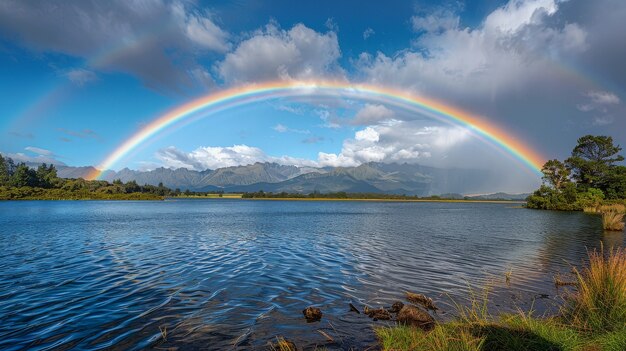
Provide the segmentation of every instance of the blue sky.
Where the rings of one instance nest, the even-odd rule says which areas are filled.
[[[62,2],[5,0],[0,5],[0,151],[19,160],[56,162],[74,166],[98,165],[117,145],[158,115],[190,99],[231,87],[271,80],[335,79],[386,86],[435,99],[488,119],[548,157],[565,157],[581,134],[607,134],[626,145],[626,118],[624,100],[626,49],[623,44],[626,3],[617,0],[585,1],[580,0],[440,1],[328,1],[306,2],[280,1],[74,1]],[[434,166],[506,169],[508,178],[529,188],[537,183],[520,164],[480,141],[462,127],[446,125],[422,116],[372,101],[347,101],[312,98],[308,100],[287,99],[264,101],[219,113],[162,134],[116,164],[115,168],[151,169],[159,166],[201,169],[266,161],[313,166],[349,166],[371,161],[420,163]]]

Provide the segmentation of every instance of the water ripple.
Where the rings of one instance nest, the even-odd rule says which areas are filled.
[[[569,271],[569,264],[580,264],[587,248],[597,247],[603,241],[608,245],[623,245],[624,234],[603,234],[597,217],[583,214],[524,210],[498,204],[430,203],[238,201],[223,200],[158,202],[0,202],[0,350],[93,350],[108,349],[133,350],[174,347],[180,350],[233,348],[244,350],[261,348],[280,334],[303,346],[323,345],[330,349],[364,348],[375,343],[371,319],[349,312],[347,304],[379,306],[390,304],[408,290],[425,293],[436,298],[446,311],[451,309],[450,298],[463,303],[469,286],[494,285],[494,307],[501,309],[530,306],[541,293],[551,297],[533,305],[541,311],[549,311],[556,302],[552,276]],[[325,312],[321,323],[305,323],[301,309],[313,303]],[[505,284],[503,274],[510,269],[513,275],[510,286]],[[335,342],[330,344],[317,330],[333,335]]]

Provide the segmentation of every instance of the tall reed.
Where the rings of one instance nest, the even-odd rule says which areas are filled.
[[[620,231],[624,229],[624,224],[623,220],[626,208],[623,204],[613,204],[611,205],[605,205],[600,207],[600,212],[602,216],[603,226],[604,230],[615,231]]]
[[[567,321],[579,329],[593,333],[622,330],[626,325],[626,250],[622,248],[613,248],[606,251],[602,247],[600,251],[589,252],[589,260],[588,265],[580,270],[574,269],[577,282],[577,291],[566,297],[566,302],[563,308],[563,314]]]

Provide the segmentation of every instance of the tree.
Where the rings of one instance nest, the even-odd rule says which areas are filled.
[[[617,154],[623,149],[618,145],[613,145],[613,141],[612,137],[606,136],[597,136],[587,135],[578,139],[578,143],[572,152],[572,156],[564,162],[573,172],[573,177],[584,191],[591,187],[595,187],[605,191],[606,184],[602,184],[604,179],[609,171],[614,167],[616,163],[624,160],[624,157]]]
[[[0,154],[0,186],[3,186],[8,184],[10,177],[8,166],[8,164],[4,157]]]
[[[16,168],[14,174],[12,175],[10,183],[16,187],[22,187],[27,186],[34,187],[38,185],[38,180],[36,172],[27,166],[23,163],[20,163]]]
[[[626,199],[626,166],[615,166],[610,168],[608,172],[603,180],[602,184],[607,199]]]
[[[542,179],[556,190],[561,191],[565,184],[570,182],[570,169],[566,167],[566,165],[557,159],[553,159],[546,162],[541,170],[543,174]]]

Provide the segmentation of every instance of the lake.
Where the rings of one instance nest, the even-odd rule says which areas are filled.
[[[349,302],[362,309],[365,304],[374,307],[391,305],[408,290],[432,296],[442,309],[441,319],[454,313],[449,303],[466,301],[468,287],[493,286],[493,310],[534,309],[539,313],[552,311],[559,300],[553,281],[554,274],[569,272],[571,264],[580,264],[586,255],[586,248],[624,244],[624,233],[603,233],[599,217],[582,213],[526,210],[515,204],[294,201],[216,200],[171,200],[160,202],[42,201],[0,202],[0,350],[117,349],[121,350],[156,349],[261,349],[277,336],[284,336],[302,347],[324,346],[330,349],[362,349],[376,344],[372,326],[391,324],[349,311]],[[319,306],[324,314],[321,322],[306,323],[301,310],[310,305]],[[510,285],[505,282],[504,273],[511,270]],[[320,330],[334,338],[330,343]]]

